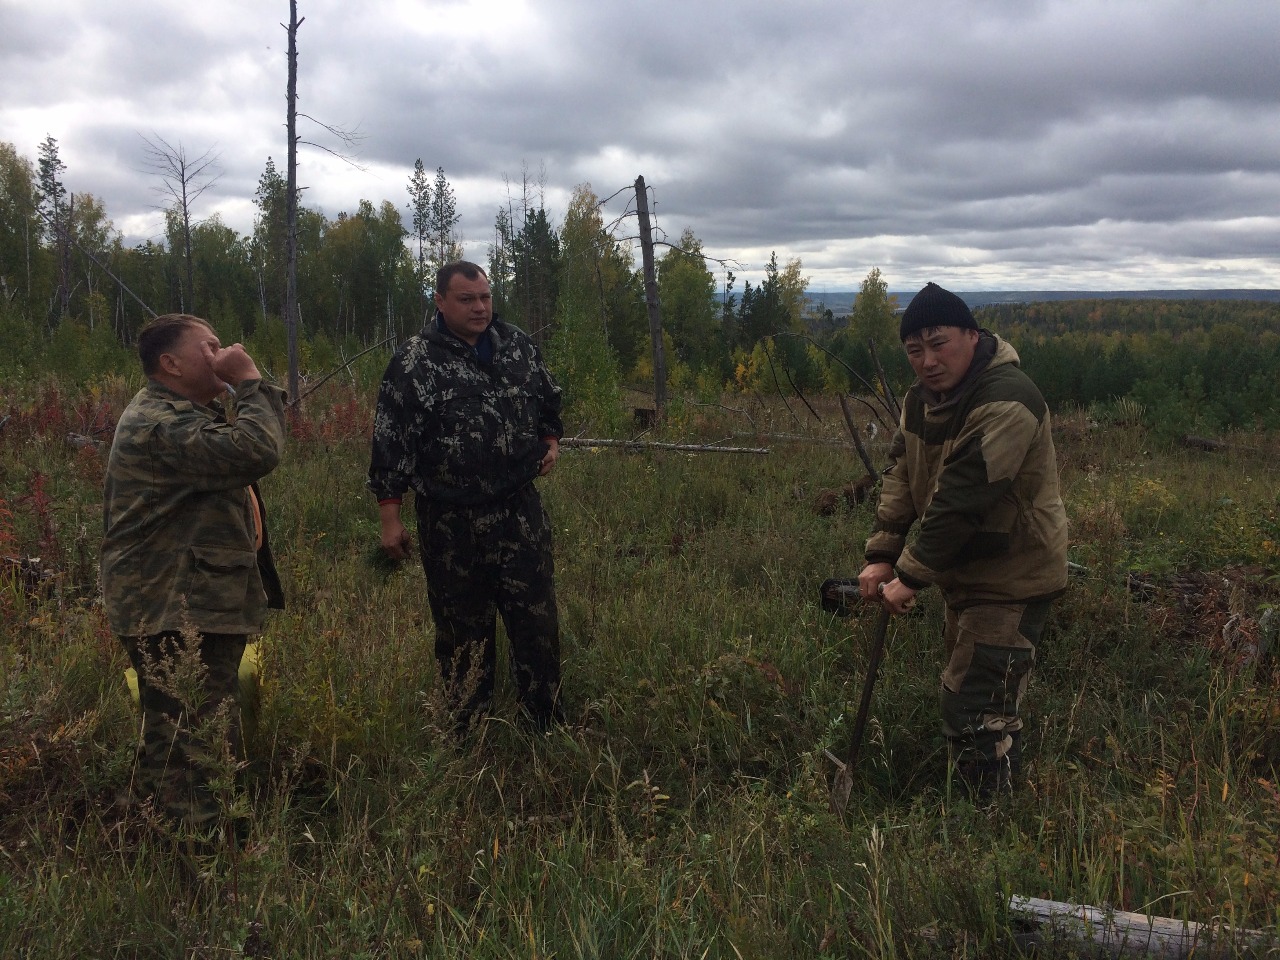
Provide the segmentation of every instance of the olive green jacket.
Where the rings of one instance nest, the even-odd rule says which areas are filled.
[[[193,627],[204,633],[250,634],[260,632],[268,607],[284,605],[265,535],[262,549],[256,549],[256,526],[249,487],[277,466],[285,444],[284,391],[256,380],[243,382],[235,400],[235,421],[228,421],[220,405],[203,406],[186,399],[152,380],[129,403],[117,426],[107,467],[104,496],[104,538],[101,551],[101,584],[109,626],[117,635],[138,636]]]
[[[905,396],[901,421],[893,439],[874,525],[864,553],[868,562],[891,562],[903,583],[915,589],[938,585],[951,607],[1048,599],[1060,594],[1067,584],[1067,521],[1060,493],[1049,411],[1040,392],[1020,368],[1014,347],[983,330],[969,372],[945,399],[918,381]],[[913,525],[918,529],[909,546],[906,536]]]

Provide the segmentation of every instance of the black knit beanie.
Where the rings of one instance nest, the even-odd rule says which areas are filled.
[[[932,282],[930,282],[913,298],[901,317],[900,328],[900,338],[904,343],[908,337],[928,328],[946,326],[977,330],[978,326],[969,308],[963,299]]]

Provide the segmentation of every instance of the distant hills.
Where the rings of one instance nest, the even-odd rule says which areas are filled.
[[[971,308],[994,304],[1024,303],[1067,300],[1102,299],[1254,300],[1280,302],[1280,289],[1207,289],[1201,290],[1061,291],[956,291]],[[809,304],[820,309],[831,309],[834,315],[844,315],[851,312],[858,291],[828,291],[808,296]],[[900,309],[905,307],[917,291],[890,293],[898,299]]]

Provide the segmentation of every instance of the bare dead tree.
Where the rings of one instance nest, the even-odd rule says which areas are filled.
[[[290,0],[290,22],[287,28],[288,38],[287,119],[286,231],[285,243],[286,263],[286,286],[284,302],[288,371],[288,395],[293,398],[299,398],[299,361],[297,340],[299,323],[297,293],[297,145],[297,32],[303,21],[297,18],[297,0]]]
[[[657,282],[646,185],[643,176],[638,176],[634,183],[641,244],[645,299],[650,328],[654,383],[655,413],[660,420],[663,415],[667,397],[666,365],[659,294]]]
[[[149,169],[160,176],[162,184],[157,190],[171,202],[170,210],[179,218],[185,268],[185,291],[179,290],[182,310],[192,312],[196,310],[194,282],[194,263],[192,237],[192,206],[199,197],[220,178],[221,173],[215,169],[218,157],[211,148],[194,157],[189,157],[181,140],[174,146],[154,132],[151,138],[140,134],[146,146],[144,155]]]
[[[286,235],[285,239],[286,279],[284,306],[288,361],[288,394],[300,401],[298,334],[300,323],[297,288],[297,202],[299,190],[297,179],[297,148],[301,142],[319,148],[359,169],[349,156],[309,141],[301,141],[297,131],[297,118],[301,116],[317,124],[349,148],[363,140],[361,135],[322,122],[297,110],[297,32],[305,19],[297,16],[297,0],[290,0],[290,22],[283,25],[288,37],[288,63],[286,124],[288,143],[286,185]]]

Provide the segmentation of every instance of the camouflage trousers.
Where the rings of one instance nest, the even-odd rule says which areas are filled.
[[[489,709],[493,694],[496,668],[496,617],[501,615],[510,647],[510,668],[518,700],[535,721],[545,722],[558,717],[560,678],[559,635],[550,522],[535,487],[530,484],[503,501],[471,508],[419,502],[419,539],[435,632],[435,653],[451,710],[460,728]]]
[[[1024,723],[1019,709],[1029,682],[1036,648],[1040,640],[1050,606],[1048,601],[1025,604],[983,604],[958,610],[946,607],[944,635],[948,662],[942,675],[941,710],[943,728],[953,760],[959,765],[974,763],[988,766],[1007,757],[1016,766],[1019,759],[1016,747]]]
[[[231,776],[241,749],[238,670],[247,639],[244,635],[202,634],[191,640],[173,631],[149,636],[120,638],[137,675],[142,717],[141,736],[136,758],[134,792],[141,798],[150,798],[159,812],[171,821],[198,830],[214,825],[221,813],[215,781]]]

